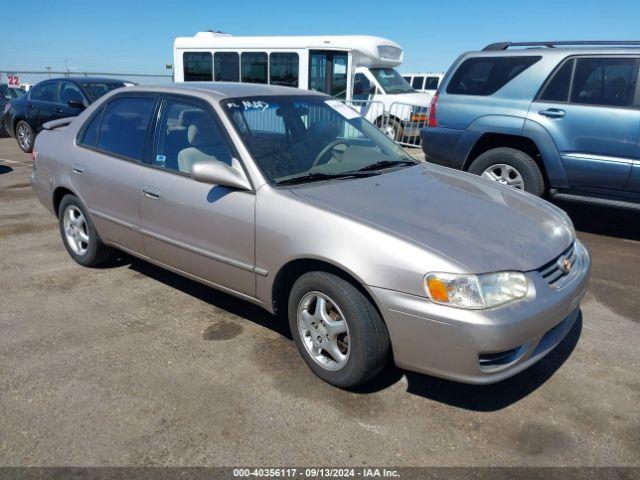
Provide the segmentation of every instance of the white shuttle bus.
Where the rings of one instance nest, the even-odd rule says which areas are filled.
[[[403,60],[403,50],[398,44],[384,38],[368,36],[234,36],[220,32],[206,31],[191,37],[177,37],[174,43],[174,78],[175,82],[201,81],[252,82],[294,87],[322,92],[344,101],[397,140],[404,138],[418,138],[419,127],[424,125],[430,101],[430,96],[411,87],[395,69]]]

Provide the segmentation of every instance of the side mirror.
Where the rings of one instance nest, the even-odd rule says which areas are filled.
[[[207,161],[197,162],[192,165],[190,171],[192,178],[197,181],[204,183],[217,185],[235,188],[243,190],[251,190],[251,186],[244,172],[239,168],[232,167],[225,163],[215,160],[213,161]]]
[[[69,100],[67,103],[69,107],[74,108],[82,109],[86,108],[86,107],[82,101],[76,100]]]

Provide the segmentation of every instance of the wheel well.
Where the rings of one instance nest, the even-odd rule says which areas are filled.
[[[477,157],[489,150],[494,148],[505,147],[516,149],[528,154],[538,165],[543,175],[546,184],[548,185],[548,181],[546,171],[542,157],[538,148],[532,140],[526,137],[512,135],[500,134],[486,133],[475,143],[466,160],[463,169],[466,171]]]
[[[60,204],[64,196],[68,194],[75,195],[72,191],[64,187],[58,187],[53,194],[53,205],[54,211],[57,217]]]
[[[396,121],[402,125],[403,124],[402,120],[398,117],[394,115],[388,115],[383,113],[383,114],[378,116],[373,123],[378,126],[382,125],[385,119],[391,119]]]
[[[281,268],[276,275],[272,289],[272,296],[273,308],[276,315],[286,314],[289,294],[293,285],[298,278],[306,273],[314,271],[321,271],[335,275],[350,283],[362,293],[380,313],[377,305],[367,290],[363,287],[362,283],[350,274],[342,269],[322,260],[310,259],[297,259],[288,263]]]

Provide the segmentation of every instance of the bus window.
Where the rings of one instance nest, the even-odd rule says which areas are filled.
[[[425,90],[437,90],[439,82],[439,77],[426,77]]]
[[[184,80],[185,82],[192,81],[212,81],[212,57],[210,52],[185,52],[183,55],[183,62]]]
[[[241,81],[249,83],[267,83],[267,52],[243,52],[241,55]]]
[[[269,57],[270,84],[275,85],[294,87],[298,87],[299,63],[299,58],[297,53],[271,53]]]
[[[239,82],[239,54],[236,52],[216,52],[214,55],[214,75],[215,81]]]
[[[411,84],[413,88],[417,90],[421,90],[423,88],[424,76],[414,76]]]

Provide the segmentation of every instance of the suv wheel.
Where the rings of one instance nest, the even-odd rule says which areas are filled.
[[[544,178],[540,169],[534,160],[529,155],[519,150],[505,147],[501,147],[487,151],[476,158],[469,167],[468,171],[510,187],[526,191],[537,196],[542,196],[545,190]]]
[[[89,267],[95,266],[105,262],[111,257],[112,251],[109,247],[105,246],[100,239],[94,226],[78,198],[73,195],[65,195],[61,201],[58,212],[60,231],[65,246],[69,254],[75,261],[81,265]]]
[[[291,332],[297,347],[307,364],[315,374],[323,380],[335,386],[349,388],[363,383],[377,375],[385,365],[389,357],[390,349],[390,342],[386,326],[376,309],[366,297],[350,283],[334,275],[324,272],[311,272],[301,276],[293,285],[288,301],[288,313]]]
[[[35,136],[33,130],[28,123],[22,120],[17,123],[15,133],[17,141],[19,146],[24,152],[29,153],[32,151]]]

